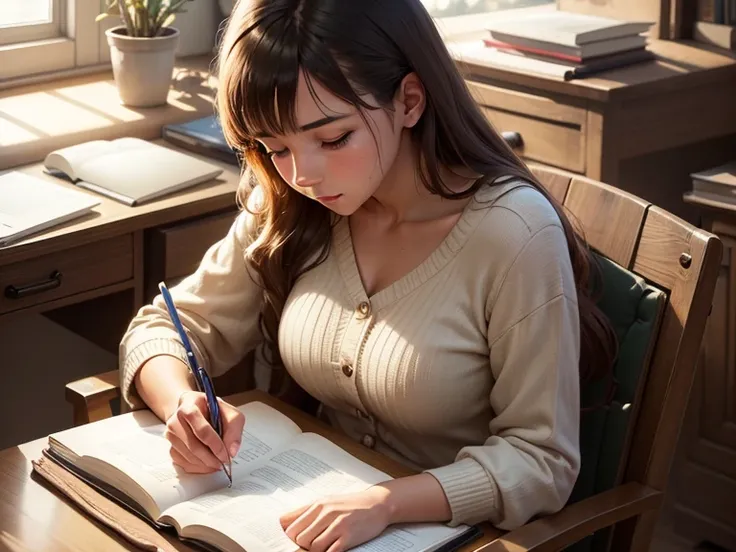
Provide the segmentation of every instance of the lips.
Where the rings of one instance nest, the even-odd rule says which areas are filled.
[[[339,195],[327,196],[319,196],[316,198],[320,201],[326,202],[330,202],[334,201],[338,199],[343,195],[341,194],[337,194]]]

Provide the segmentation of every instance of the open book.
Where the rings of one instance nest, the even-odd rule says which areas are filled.
[[[233,485],[229,488],[227,478],[222,471],[210,474],[188,474],[172,463],[169,454],[169,443],[164,437],[165,426],[148,410],[129,413],[50,435],[48,455],[99,489],[161,527],[173,527],[181,538],[198,542],[222,551],[273,552],[293,552],[300,549],[285,534],[279,523],[280,515],[312,502],[322,496],[359,491],[391,478],[323,437],[313,433],[305,433],[285,415],[262,402],[250,402],[240,408],[247,418],[240,451],[233,461]],[[364,552],[453,550],[479,535],[479,529],[467,526],[453,528],[437,523],[393,525],[377,538],[354,549]]]
[[[68,189],[61,185],[17,171],[11,171],[0,176],[0,246],[4,246],[19,239],[84,215],[100,203],[95,197],[80,191]]]
[[[49,173],[69,180],[80,186],[132,206],[157,198],[212,179],[222,173],[223,169],[184,153],[139,138],[125,137],[110,141],[98,140],[82,143],[53,151],[46,156],[44,165]]]

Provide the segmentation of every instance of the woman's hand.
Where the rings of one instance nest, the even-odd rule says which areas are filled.
[[[301,547],[312,552],[342,552],[368,541],[382,533],[391,522],[392,512],[388,498],[389,494],[387,489],[380,486],[374,486],[362,492],[325,498],[314,503],[284,515],[280,519],[281,524],[289,538]]]
[[[188,473],[211,473],[222,469],[221,462],[226,463],[237,454],[241,443],[242,432],[245,422],[245,416],[233,406],[218,398],[223,425],[223,438],[221,439],[209,422],[207,416],[208,410],[206,396],[202,393],[194,391],[185,391],[180,395],[176,411],[167,419],[165,436],[171,443],[170,453],[173,461]]]

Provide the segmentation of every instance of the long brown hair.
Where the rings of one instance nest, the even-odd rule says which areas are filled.
[[[279,136],[296,130],[295,99],[300,69],[307,77],[307,83],[316,80],[338,97],[358,108],[360,114],[371,108],[359,96],[370,93],[387,110],[403,78],[412,71],[418,75],[426,91],[426,107],[419,123],[413,128],[411,136],[420,153],[417,169],[427,190],[446,198],[462,198],[474,194],[480,186],[491,185],[498,176],[512,175],[529,182],[547,197],[559,215],[568,243],[577,288],[581,328],[581,379],[607,374],[612,366],[616,348],[614,332],[594,302],[595,264],[584,241],[574,230],[561,205],[552,197],[483,116],[440,37],[435,24],[419,0],[240,0],[233,10],[220,46],[217,107],[227,141],[242,154],[248,171],[262,187],[264,197],[255,213],[260,235],[247,254],[264,287],[265,298],[261,315],[265,335],[278,364],[277,331],[282,308],[297,277],[327,257],[331,233],[331,214],[325,207],[293,190],[278,174],[261,144],[253,139],[261,132]],[[463,168],[484,176],[464,193],[453,193],[441,183],[440,167]],[[241,186],[241,201],[244,205],[250,186]]]

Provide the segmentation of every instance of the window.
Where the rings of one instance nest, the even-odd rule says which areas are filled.
[[[497,11],[531,7],[543,5],[554,4],[556,0],[421,0],[430,14],[436,18],[441,18],[466,15],[470,15]]]
[[[59,0],[26,0],[22,1],[11,1],[0,10],[0,44],[5,44],[37,40],[59,36],[62,25],[62,15]]]
[[[119,18],[111,17],[96,23],[96,18],[104,4],[103,0],[0,0],[0,88],[14,85],[20,82],[47,80],[58,76],[61,72],[95,71],[99,68],[109,67],[110,57],[105,31],[109,28],[120,24]],[[199,0],[186,7],[185,13],[178,14],[175,25],[181,32],[179,55],[203,54],[211,52],[217,28],[223,18],[218,3],[211,0]]]
[[[0,0],[1,5],[0,12],[0,81],[47,72],[75,68],[78,59],[90,58],[86,50],[97,49],[97,32],[94,28],[94,18],[99,8],[99,0]],[[82,20],[91,17],[91,23],[81,24]],[[94,46],[88,38],[94,32]]]

